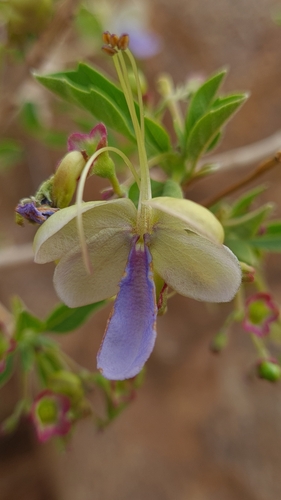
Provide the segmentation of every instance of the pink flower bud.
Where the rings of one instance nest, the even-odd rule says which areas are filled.
[[[49,390],[45,390],[38,395],[31,408],[31,416],[39,441],[44,442],[53,436],[62,436],[68,433],[71,426],[71,422],[69,417],[70,401],[66,396],[55,393]]]
[[[254,334],[260,337],[267,335],[270,331],[270,324],[277,320],[279,316],[279,309],[272,299],[271,295],[267,293],[260,292],[248,298],[245,305],[246,307],[245,316],[242,324],[244,329],[249,332]]]

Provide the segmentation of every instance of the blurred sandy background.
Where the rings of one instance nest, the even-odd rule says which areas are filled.
[[[178,296],[170,301],[168,313],[158,321],[158,338],[155,350],[147,366],[147,378],[134,403],[104,433],[98,433],[89,420],[79,423],[66,453],[59,453],[53,443],[38,446],[28,425],[22,425],[14,436],[0,438],[0,500],[265,500],[281,498],[281,399],[280,386],[257,380],[252,376],[255,354],[247,335],[238,329],[233,332],[229,347],[218,357],[209,352],[209,343],[229,309],[228,305],[210,310],[204,305]],[[280,128],[281,114],[281,29],[271,20],[271,8],[279,3],[272,0],[141,0],[149,5],[151,13],[151,26],[163,39],[163,51],[143,64],[152,86],[159,71],[171,72],[178,83],[195,73],[209,74],[227,64],[230,71],[224,87],[225,91],[250,90],[251,98],[228,127],[221,151],[245,145],[271,135]],[[31,242],[34,231],[32,227],[21,228],[14,225],[13,209],[19,198],[32,194],[40,182],[52,173],[61,153],[52,154],[36,140],[23,135],[28,160],[0,178],[1,208],[1,238],[4,244]],[[19,294],[28,307],[37,314],[45,316],[57,300],[52,285],[53,265],[40,266],[33,263],[1,270],[0,299],[7,307],[11,295]],[[108,310],[99,313],[81,329],[62,340],[66,351],[88,369],[95,369],[95,357],[104,328]],[[189,195],[199,201],[238,177],[242,173],[220,174],[212,182],[198,186]],[[11,411],[19,390],[19,381],[15,378],[1,392],[0,417],[4,418]],[[279,256],[271,256],[267,263],[267,273],[277,300],[281,298],[281,269]],[[265,177],[271,186],[264,198],[279,203],[275,214],[280,217],[280,170],[276,169]],[[81,56],[70,31],[65,39],[62,53],[73,50],[75,55],[65,58],[74,61]],[[8,133],[21,134],[11,123]]]

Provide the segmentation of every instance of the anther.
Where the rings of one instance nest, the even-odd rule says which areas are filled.
[[[119,37],[119,38],[117,45],[120,50],[126,50],[128,48],[129,44],[129,35],[125,33]]]
[[[109,43],[110,45],[110,39],[111,35],[109,31],[105,31],[102,35],[103,42],[108,45]]]
[[[107,45],[104,45],[102,48],[103,51],[107,54],[111,56],[115,56],[113,55],[117,54],[117,50]]]
[[[117,46],[118,46],[119,38],[116,34],[112,34],[110,35],[110,39],[109,43],[113,48]]]

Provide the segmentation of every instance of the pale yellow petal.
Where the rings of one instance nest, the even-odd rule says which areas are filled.
[[[172,224],[176,223],[175,219],[184,223],[184,227],[193,231],[213,241],[222,243],[224,239],[224,234],[223,227],[215,216],[206,208],[190,200],[167,197],[158,197],[145,201],[144,204],[148,205],[157,210],[174,218],[170,220]],[[159,223],[168,224],[168,217],[159,217]]]
[[[197,234],[187,231],[167,231],[160,229],[150,237],[150,248],[153,258],[153,265],[155,270],[164,280],[169,286],[182,295],[199,300],[210,302],[226,302],[231,300],[237,292],[241,282],[241,271],[239,263],[234,254],[226,247],[220,244],[214,243],[207,239]]]
[[[35,262],[40,263],[45,263],[59,259],[74,247],[80,245],[77,228],[77,206],[73,205],[57,212],[44,222],[37,232],[34,241]],[[134,224],[136,216],[136,209],[133,203],[128,199],[116,199],[118,200],[107,201],[87,202],[82,205],[83,221],[83,225],[85,236],[87,242],[102,229],[109,228],[114,228],[126,231],[130,229]]]
[[[64,256],[61,259],[56,267],[54,278],[54,285],[57,293],[61,300],[70,307],[77,307],[105,299],[117,294],[118,290],[118,285],[123,276],[131,245],[132,235],[117,229],[104,229],[94,236],[88,245],[88,249],[92,268],[92,274],[87,274],[81,252],[80,245]]]

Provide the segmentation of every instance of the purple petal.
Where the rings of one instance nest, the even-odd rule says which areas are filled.
[[[155,288],[151,266],[152,257],[146,245],[137,242],[131,248],[124,276],[120,283],[120,287],[101,347],[97,357],[98,367],[105,377],[112,380],[121,380],[133,377],[139,373],[150,355],[154,346],[156,335],[156,324],[157,310],[155,298]]]
[[[139,59],[143,59],[150,58],[156,55],[161,52],[162,46],[162,42],[160,37],[156,33],[150,32],[146,30],[136,28],[130,32],[130,47],[135,56]]]
[[[36,207],[35,202],[32,201],[27,203],[22,204],[18,204],[16,208],[16,212],[21,216],[29,221],[34,223],[41,224],[45,221],[59,209],[48,206],[50,205]]]

